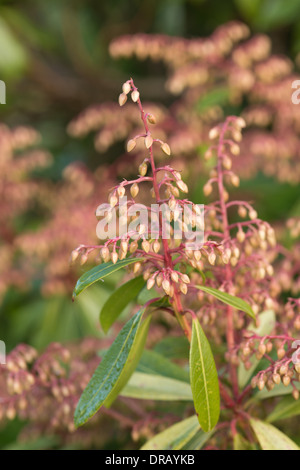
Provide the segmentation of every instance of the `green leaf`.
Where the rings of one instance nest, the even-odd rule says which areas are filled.
[[[103,306],[100,313],[100,322],[103,330],[106,334],[109,329],[125,308],[127,305],[135,299],[145,283],[143,276],[139,276],[132,279],[118,288],[113,293],[108,299]]]
[[[275,325],[276,320],[274,311],[270,310],[266,310],[268,311],[263,312],[258,316],[259,320],[259,326],[255,327],[252,322],[246,329],[260,336],[264,336],[270,334],[273,329]],[[255,356],[250,358],[250,362],[252,363],[252,367],[247,370],[242,362],[238,368],[238,382],[240,387],[244,388],[249,381],[261,360],[257,360]]]
[[[221,291],[220,290],[205,286],[199,286],[199,285],[195,287],[207,293],[212,295],[219,300],[224,303],[244,312],[248,314],[251,318],[255,319],[256,318],[254,313],[250,305],[245,301],[244,300]]]
[[[197,431],[195,435],[191,437],[191,439],[184,444],[184,446],[183,450],[198,450],[202,449],[203,446],[211,437],[214,434],[215,430],[213,430],[209,432],[205,432],[201,429]]]
[[[192,335],[190,351],[190,377],[194,404],[195,408],[201,428],[206,432],[212,430],[218,421],[220,410],[220,397],[219,392],[218,377],[213,355],[209,343],[199,322],[198,319],[193,319]]]
[[[197,103],[197,111],[201,113],[202,113],[208,109],[215,106],[224,106],[227,102],[228,104],[229,94],[229,89],[225,87],[219,87],[207,93],[200,98]]]
[[[160,433],[156,435],[147,442],[143,446],[140,450],[180,450],[184,449],[186,444],[191,440],[200,429],[198,421],[197,416],[192,416],[169,427]]]
[[[189,372],[176,364],[175,364],[157,352],[148,350],[144,350],[143,354],[137,367],[136,371],[149,374],[159,375],[171,378],[189,383]]]
[[[106,353],[86,388],[81,396],[75,411],[74,419],[76,427],[81,426],[98,411],[103,404],[109,403],[114,399],[116,395],[129,379],[137,364],[140,358],[146,337],[147,330],[151,316],[143,324],[141,320],[145,309],[142,309],[128,321]]]
[[[300,450],[298,446],[287,436],[272,425],[260,420],[256,419],[250,419],[250,423],[252,428],[255,433],[260,445],[263,450]]]
[[[162,355],[166,358],[171,359],[188,359],[189,353],[189,342],[185,336],[174,337],[170,336],[163,339],[155,345],[154,350]]]
[[[73,292],[73,299],[88,287],[94,283],[115,272],[122,268],[127,266],[138,261],[142,261],[144,258],[127,258],[129,259],[120,260],[114,264],[111,262],[101,264],[93,268],[82,275],[77,282]]]
[[[266,421],[270,423],[279,420],[289,418],[295,416],[300,415],[300,400],[296,400],[291,396],[287,396],[280,401],[275,408],[268,417]]]
[[[121,394],[123,396],[140,399],[167,401],[192,401],[193,399],[190,385],[185,382],[158,375],[147,374],[139,372],[135,372],[132,376],[127,384],[122,391]]]

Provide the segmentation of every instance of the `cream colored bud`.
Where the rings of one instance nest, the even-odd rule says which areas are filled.
[[[259,343],[258,349],[259,353],[263,356],[266,352],[266,345],[262,343],[260,345]]]
[[[185,295],[187,294],[188,289],[187,284],[183,283],[180,283],[179,286],[180,291]]]
[[[223,158],[222,163],[224,168],[228,170],[230,170],[232,166],[232,161],[226,154]]]
[[[112,195],[109,200],[110,205],[111,207],[115,207],[118,202],[118,198],[114,195]]]
[[[284,357],[286,353],[284,348],[282,347],[280,347],[277,351],[277,356],[280,361],[283,357]]]
[[[188,193],[188,188],[186,184],[181,180],[179,180],[178,182],[177,180],[177,185],[182,192],[187,193]]]
[[[279,370],[280,375],[286,375],[288,371],[288,366],[285,364],[281,366]]]
[[[210,252],[212,253],[209,253],[208,258],[209,263],[212,265],[214,265],[216,260],[216,256],[214,252]]]
[[[130,139],[127,143],[127,152],[131,152],[136,146],[136,142],[135,139]]]
[[[80,260],[80,264],[83,265],[87,262],[88,258],[89,257],[85,254],[82,254]]]
[[[256,219],[258,214],[257,213],[256,211],[252,209],[252,210],[249,211],[249,218],[252,220]]]
[[[147,118],[149,122],[149,123],[154,124],[156,124],[156,119],[154,115],[152,114],[148,114]]]
[[[190,279],[188,275],[184,274],[181,274],[181,280],[182,282],[187,284],[190,283]]]
[[[138,248],[138,243],[137,241],[133,241],[130,245],[130,246],[129,250],[132,255]]]
[[[238,214],[241,218],[245,218],[247,215],[247,211],[245,207],[243,206],[239,206],[238,210]]]
[[[209,196],[212,192],[213,189],[211,184],[210,183],[206,183],[203,188],[203,192],[205,196]]]
[[[149,278],[147,282],[147,289],[149,290],[153,287],[155,283],[155,279],[152,277],[153,278]]]
[[[174,197],[179,197],[179,192],[178,188],[172,185],[170,187],[171,192]]]
[[[145,233],[146,231],[146,226],[144,224],[140,224],[139,227],[138,233],[141,235]]]
[[[274,304],[272,299],[271,298],[267,298],[265,302],[265,305],[267,309],[269,309],[273,308]]]
[[[277,385],[279,385],[281,381],[281,378],[279,374],[278,373],[274,373],[272,376],[272,378],[273,382]]]
[[[179,279],[178,274],[176,271],[172,271],[171,275],[171,279],[176,283],[177,283]]]
[[[240,131],[238,130],[234,130],[232,131],[232,135],[233,139],[237,142],[240,142],[242,139],[242,135]]]
[[[126,103],[127,99],[127,95],[125,93],[121,93],[119,96],[119,105],[122,106]]]
[[[263,379],[259,379],[257,384],[258,388],[260,391],[264,388],[265,384],[265,381]]]
[[[150,248],[150,244],[148,240],[143,240],[142,245],[142,249],[147,253],[149,252]]]
[[[238,127],[242,128],[246,127],[246,123],[244,119],[245,118],[239,117],[238,117],[235,122],[235,123]]]
[[[161,148],[166,155],[170,156],[171,154],[171,150],[168,144],[167,143],[163,143],[161,146]]]
[[[119,186],[117,189],[118,196],[121,198],[124,197],[126,191],[124,186]]]
[[[209,132],[209,139],[213,140],[214,139],[219,135],[219,131],[218,127],[216,127],[212,128]]]
[[[166,294],[169,295],[170,291],[170,284],[169,280],[165,279],[164,279],[162,283],[162,286]]]
[[[145,145],[148,150],[152,145],[153,143],[153,139],[151,135],[149,134],[148,134],[145,139]]]
[[[295,400],[298,400],[299,398],[299,391],[297,389],[293,389],[292,395]]]
[[[77,250],[73,250],[71,254],[71,262],[74,263],[77,259],[79,255],[79,252]]]
[[[162,283],[164,278],[162,273],[161,272],[157,275],[156,279],[156,283],[158,287],[161,287]]]
[[[290,384],[291,380],[289,376],[288,375],[284,375],[286,376],[283,376],[282,381],[284,386],[288,386]]]
[[[122,89],[123,93],[127,95],[131,90],[131,86],[129,82],[125,82],[122,87]]]
[[[201,254],[200,250],[195,250],[193,253],[194,257],[196,260],[197,261],[199,261],[200,260],[202,255]]]
[[[235,143],[230,146],[230,150],[233,155],[239,155],[240,153],[240,148],[238,144]]]
[[[134,199],[136,197],[139,192],[139,187],[137,183],[135,183],[131,186],[130,191],[131,195]]]
[[[141,267],[141,263],[140,262],[136,262],[135,264],[134,262],[133,269],[133,273],[135,274],[139,271]]]
[[[145,176],[147,172],[148,168],[146,163],[144,161],[139,167],[139,173],[141,176]]]
[[[244,242],[245,238],[245,234],[241,228],[240,228],[237,233],[237,239],[240,243]]]
[[[118,260],[118,254],[116,252],[112,252],[111,255],[111,259],[113,264],[117,264],[116,263]]]
[[[120,246],[121,250],[125,253],[127,253],[128,249],[128,242],[123,240],[122,240],[120,244]]]
[[[240,183],[240,180],[238,176],[234,174],[231,177],[231,182],[233,186],[238,187],[239,187]]]
[[[160,242],[157,240],[156,239],[153,243],[153,250],[156,254],[157,253],[160,251]]]
[[[133,102],[137,102],[139,100],[139,96],[140,96],[138,91],[136,90],[135,90],[131,93],[131,97]]]

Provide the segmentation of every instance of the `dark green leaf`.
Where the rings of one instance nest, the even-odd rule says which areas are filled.
[[[106,333],[128,304],[135,299],[145,283],[143,276],[139,276],[132,279],[118,288],[113,293],[108,299],[103,306],[100,313],[100,322],[103,330]]]
[[[213,288],[205,286],[199,286],[198,284],[197,288],[207,293],[212,295],[219,300],[224,303],[244,312],[248,314],[251,318],[255,319],[256,318],[254,313],[250,305],[245,301],[237,297],[233,296],[229,294]]]
[[[206,432],[212,430],[218,421],[220,410],[220,397],[219,392],[218,377],[213,355],[209,343],[197,318],[193,322],[192,335],[190,351],[190,377],[194,404],[195,408],[201,428]]]
[[[142,258],[127,258],[129,259],[120,260],[114,264],[111,262],[101,264],[93,268],[82,275],[77,282],[73,292],[73,299],[88,287],[94,283],[115,272],[122,268],[127,266],[138,261],[144,260]]]
[[[96,413],[103,404],[110,403],[115,397],[115,395],[125,384],[134,370],[140,358],[146,337],[147,329],[150,320],[149,316],[146,322],[142,323],[143,309],[131,318],[123,328],[103,358],[96,370],[88,385],[81,396],[75,412],[74,420],[77,427],[83,424]]]

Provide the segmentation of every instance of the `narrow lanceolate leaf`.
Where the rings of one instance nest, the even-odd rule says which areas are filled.
[[[256,419],[250,419],[250,423],[262,449],[265,450],[300,450],[298,446],[287,436],[272,425],[260,420]]]
[[[140,361],[135,371],[149,374],[160,375],[162,376],[189,383],[189,371],[172,362],[171,361],[155,351],[148,350],[144,350]]]
[[[120,260],[114,264],[111,262],[101,264],[93,268],[82,275],[77,282],[73,292],[73,299],[89,286],[96,282],[117,271],[120,269],[138,261],[144,260],[141,258],[127,258],[129,259]]]
[[[192,335],[190,350],[190,378],[193,397],[194,405],[201,428],[206,432],[212,430],[218,421],[220,410],[220,398],[217,372],[213,355],[208,341],[198,320],[194,318],[193,322]]]
[[[143,287],[145,283],[143,276],[139,276],[132,279],[118,288],[113,293],[108,299],[103,306],[100,313],[100,322],[103,329],[106,334],[107,332],[128,304],[134,300]]]
[[[121,395],[132,398],[148,400],[169,401],[193,401],[193,399],[190,384],[183,381],[173,379],[159,375],[147,374],[148,373],[135,372],[121,392]]]
[[[198,284],[197,288],[207,293],[212,295],[219,300],[224,303],[244,312],[254,319],[256,318],[254,313],[250,305],[245,301],[244,300],[221,291],[217,289],[205,286],[199,286]]]
[[[81,396],[75,411],[74,420],[77,427],[83,424],[96,413],[103,404],[109,405],[129,379],[135,368],[141,356],[149,324],[150,317],[142,324],[143,309],[136,314],[128,321],[104,356],[89,383]]]
[[[180,450],[184,449],[186,444],[191,440],[200,429],[198,421],[197,416],[192,416],[169,427],[160,433],[156,435],[147,442],[144,445],[140,450]]]

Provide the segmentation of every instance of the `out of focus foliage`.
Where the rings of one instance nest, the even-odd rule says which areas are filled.
[[[209,172],[208,164],[203,162],[209,127],[225,114],[243,114],[250,125],[245,134],[244,159],[237,171],[245,174],[239,191],[249,200],[255,199],[260,216],[277,226],[279,238],[287,248],[293,247],[295,237],[285,230],[284,222],[300,216],[299,178],[300,174],[299,111],[290,103],[291,83],[300,62],[300,10],[298,0],[146,0],[137,0],[52,2],[7,0],[0,3],[0,78],[6,82],[6,105],[0,105],[0,255],[0,338],[5,341],[9,352],[20,343],[26,343],[42,352],[52,343],[96,337],[98,342],[82,343],[80,347],[94,366],[94,348],[104,349],[107,345],[99,326],[98,315],[101,307],[118,282],[118,276],[97,287],[75,304],[71,303],[71,292],[79,270],[69,265],[69,254],[79,243],[96,241],[96,224],[95,211],[115,181],[130,174],[132,161],[124,153],[124,140],[138,125],[129,108],[122,118],[115,111],[120,85],[128,75],[134,75],[139,87],[159,118],[159,130],[173,140],[175,163],[190,176],[196,203],[202,195],[203,172]],[[0,429],[0,446],[14,446],[18,435],[26,438],[27,432],[36,447],[60,447],[82,443],[82,436],[68,435],[69,420],[60,427],[59,422],[47,427],[41,415],[26,416],[32,423],[11,416],[11,422]],[[133,432],[137,440],[151,435],[150,427],[159,429],[157,418],[159,410],[147,412],[129,401],[118,406],[132,408],[139,418]],[[299,287],[299,244],[294,248],[297,261],[284,261],[279,269],[286,296]],[[188,48],[204,37],[216,38],[217,56],[206,54],[211,60],[205,69],[203,59],[189,54]],[[127,447],[129,440],[113,432],[94,440],[93,423],[86,436],[86,446]],[[228,46],[226,32],[214,33],[217,28],[234,20],[243,22],[250,30]],[[42,382],[38,391],[46,408],[54,395]],[[82,356],[76,363],[76,347],[70,345],[75,373],[82,374]],[[255,58],[255,47],[247,49],[248,34],[250,39],[259,34],[258,58]],[[161,57],[154,61],[155,37],[162,41]],[[284,274],[293,268],[295,286]],[[163,320],[156,333],[156,340],[161,339]],[[194,70],[197,77],[203,75],[203,82],[192,81]],[[124,426],[132,429],[132,423],[124,418]],[[46,434],[46,441],[42,441],[38,431]],[[122,49],[127,40],[132,50]],[[243,57],[250,58],[250,65],[243,63]],[[70,414],[66,406],[61,413]],[[170,424],[175,421],[170,411]],[[140,52],[139,44],[147,46]],[[138,151],[133,159],[140,159]],[[140,38],[140,44],[131,38]]]

